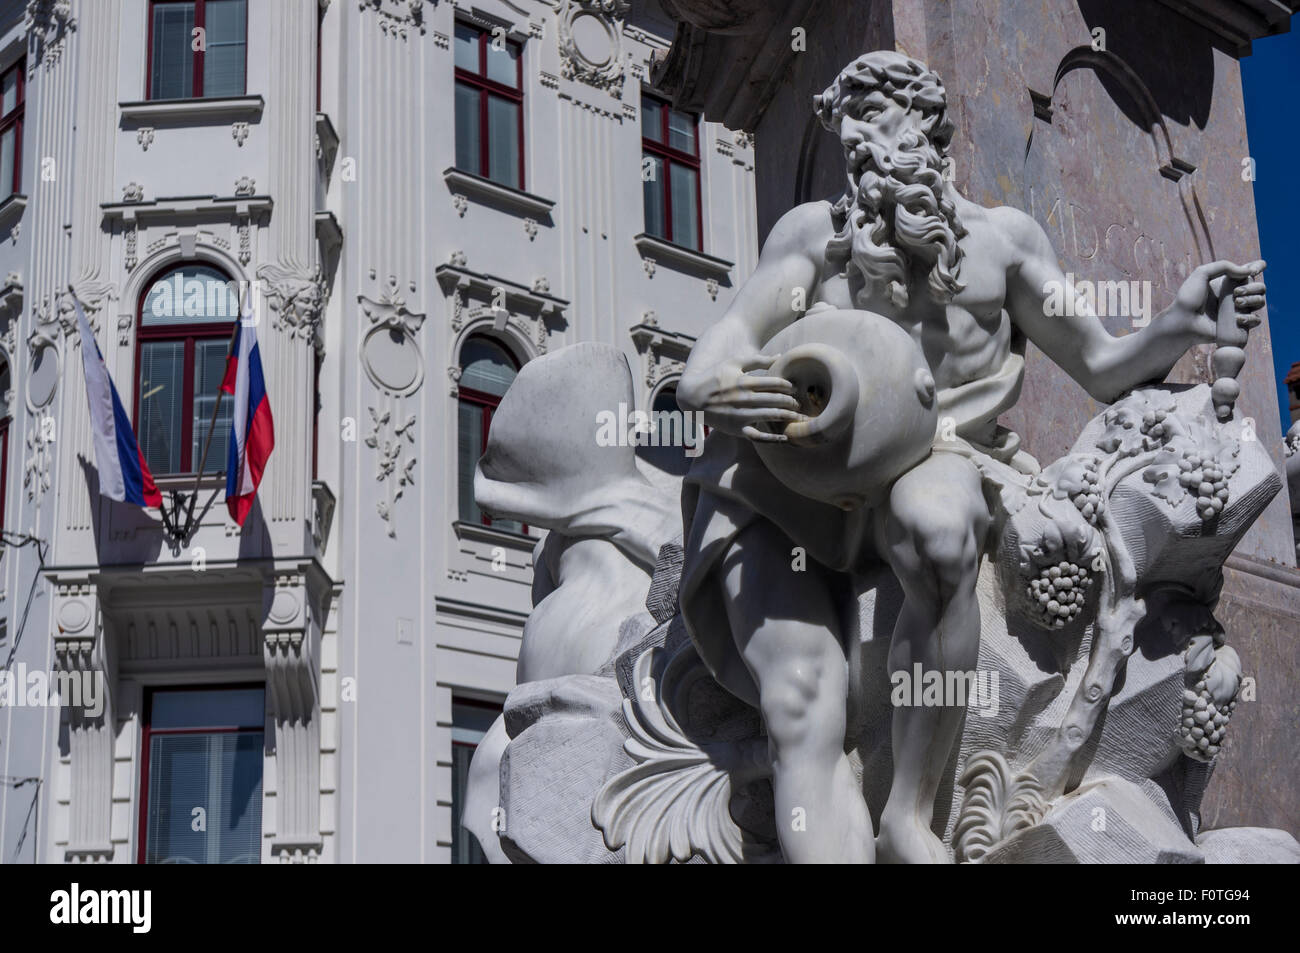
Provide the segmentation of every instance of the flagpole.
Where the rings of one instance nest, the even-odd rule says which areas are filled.
[[[222,397],[222,393],[219,384],[218,391],[209,425],[199,466],[196,474],[194,486],[189,501],[187,511],[187,530],[192,519],[195,502],[197,498],[218,416]],[[238,331],[243,318],[244,289],[241,281],[239,300],[239,317],[232,330],[228,349],[233,349]]]

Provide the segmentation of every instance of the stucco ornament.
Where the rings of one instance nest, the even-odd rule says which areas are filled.
[[[681,536],[660,549],[644,604],[657,625],[637,638],[619,638],[602,668],[522,683],[506,700],[500,793],[510,860],[625,862],[1214,862],[1253,851],[1259,860],[1300,861],[1300,844],[1281,831],[1200,829],[1199,798],[1249,680],[1215,615],[1225,560],[1283,483],[1268,454],[1234,408],[1238,352],[1214,363],[1214,385],[1153,385],[1196,343],[1241,351],[1264,303],[1263,262],[1217,262],[1193,270],[1168,309],[1136,332],[1113,338],[1087,305],[1059,316],[1048,297],[1068,283],[1049,240],[1035,220],[1014,208],[984,208],[963,198],[945,176],[953,130],[940,77],[900,52],[875,52],[852,61],[813,105],[844,149],[846,190],[838,200],[796,206],[773,227],[759,264],[722,319],[695,342],[676,393],[713,428],[683,482]],[[1106,407],[1060,459],[1043,468],[997,420],[1020,396],[1028,340]],[[536,435],[496,431],[494,452],[532,474]],[[594,566],[589,587],[624,585]]]
[[[558,33],[562,72],[565,78],[577,80],[616,96],[621,96],[626,69],[621,38],[623,25],[632,5],[625,0],[564,0],[558,16]]]

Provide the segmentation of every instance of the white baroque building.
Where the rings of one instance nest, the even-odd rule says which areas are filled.
[[[529,606],[535,530],[491,523],[474,507],[466,486],[496,400],[519,365],[551,349],[591,339],[623,348],[643,407],[668,406],[687,349],[756,263],[752,141],[667,108],[649,83],[649,62],[667,47],[673,26],[654,3],[584,0],[3,0],[0,5],[0,423],[0,664],[0,862],[443,862],[475,856],[453,818],[459,778],[475,741],[514,682],[516,650]],[[234,313],[220,292],[228,281],[251,283],[264,316],[257,328],[277,439],[253,512],[241,531],[222,504],[227,408],[220,405],[205,473],[196,479]],[[106,362],[173,518],[197,483],[193,531],[174,541],[158,513],[100,497],[70,285],[85,304]]]

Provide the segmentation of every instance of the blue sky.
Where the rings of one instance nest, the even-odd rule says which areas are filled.
[[[1255,199],[1262,255],[1270,265],[1264,275],[1268,288],[1268,317],[1271,329],[1275,376],[1283,430],[1289,426],[1288,401],[1281,381],[1292,363],[1300,360],[1300,181],[1297,177],[1297,160],[1300,156],[1300,123],[1297,119],[1297,96],[1300,92],[1300,20],[1296,20],[1290,33],[1254,41],[1252,55],[1240,60],[1250,152],[1256,162]]]

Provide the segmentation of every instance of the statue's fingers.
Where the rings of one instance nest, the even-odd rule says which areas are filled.
[[[766,422],[775,423],[786,423],[802,421],[808,419],[802,414],[790,410],[760,407],[744,407],[731,410],[731,416],[740,423],[757,424]]]
[[[1238,286],[1233,290],[1234,296],[1241,297],[1259,295],[1264,295],[1266,291],[1265,283],[1261,281],[1252,281]]]
[[[1241,280],[1248,279],[1262,271],[1267,264],[1262,260],[1257,260],[1241,265],[1225,259],[1202,265],[1195,269],[1192,273],[1208,280],[1224,277]]]
[[[742,435],[754,442],[761,442],[776,443],[789,442],[784,433],[774,433],[762,431],[753,426],[745,426],[742,430]]]
[[[1253,329],[1261,323],[1262,318],[1257,312],[1247,313],[1239,313],[1236,316],[1236,322],[1239,328],[1247,330]]]
[[[798,410],[799,404],[795,398],[788,394],[782,393],[733,389],[723,395],[722,402],[733,407],[782,409],[792,411]]]
[[[1239,312],[1247,312],[1256,311],[1264,307],[1266,302],[1266,297],[1262,295],[1254,295],[1236,298],[1234,302],[1235,309]]]
[[[764,375],[744,374],[737,383],[737,387],[751,391],[793,394],[795,390],[794,385],[786,379],[776,375]]]

